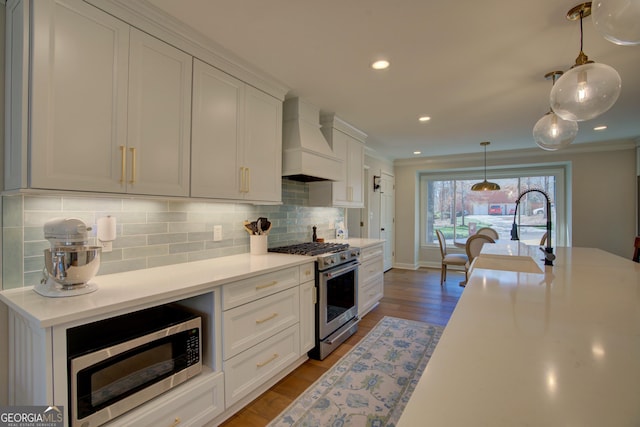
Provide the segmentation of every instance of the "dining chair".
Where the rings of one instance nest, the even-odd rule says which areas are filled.
[[[489,236],[482,234],[476,234],[471,236],[467,239],[465,247],[468,261],[465,265],[465,286],[468,279],[468,272],[473,259],[479,255],[483,245],[486,243],[495,243],[495,240]]]
[[[545,232],[541,238],[539,246],[545,246],[547,242],[548,234],[548,232]]]
[[[495,240],[499,240],[499,235],[497,231],[494,229],[490,227],[483,227],[479,229],[478,229],[476,233],[476,234],[488,236]]]
[[[640,263],[640,236],[637,236],[635,239],[634,246],[634,250],[633,261]]]
[[[447,253],[447,246],[446,241],[443,234],[440,230],[435,230],[439,242],[441,255],[442,259],[441,270],[441,287],[446,280],[447,272],[447,267],[451,265],[465,267],[466,272],[466,265],[468,261],[468,257],[464,254],[451,254]]]

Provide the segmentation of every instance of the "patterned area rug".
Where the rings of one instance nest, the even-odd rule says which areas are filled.
[[[311,386],[275,419],[269,425],[270,427],[295,426],[355,426],[390,427],[395,426],[431,356],[444,328],[426,323],[390,317],[385,317],[349,352]]]

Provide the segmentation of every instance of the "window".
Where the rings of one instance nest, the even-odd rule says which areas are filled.
[[[516,206],[515,202],[521,192],[533,188],[544,190],[551,198],[552,246],[567,244],[566,233],[564,184],[566,171],[564,167],[553,168],[528,169],[501,171],[491,181],[499,184],[502,190],[483,192],[471,191],[471,186],[480,179],[469,173],[449,173],[425,174],[421,176],[421,199],[422,203],[421,242],[422,246],[438,244],[435,229],[442,231],[448,243],[452,243],[457,240],[463,241],[482,227],[491,227],[499,233],[500,239],[509,240]],[[547,218],[545,197],[536,191],[523,196],[518,209],[516,221],[520,240],[527,244],[538,245],[546,229]]]

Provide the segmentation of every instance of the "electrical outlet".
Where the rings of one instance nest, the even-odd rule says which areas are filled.
[[[213,236],[213,241],[221,241],[223,237],[222,236],[222,226],[220,225],[214,225]]]

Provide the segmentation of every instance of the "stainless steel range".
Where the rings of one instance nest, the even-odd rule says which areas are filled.
[[[273,248],[268,249],[272,252],[316,256],[316,268],[315,279],[318,295],[316,307],[316,347],[309,352],[309,356],[316,359],[322,360],[357,330],[359,319],[357,314],[358,298],[357,287],[358,281],[359,249],[349,248],[349,244],[311,242]]]

